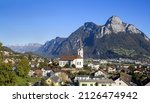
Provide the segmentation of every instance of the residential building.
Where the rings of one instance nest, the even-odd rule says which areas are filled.
[[[108,73],[112,73],[116,72],[116,68],[108,67]]]
[[[145,85],[146,86],[150,86],[150,82]]]
[[[111,86],[115,85],[115,82],[113,80],[105,78],[104,76],[95,76],[91,77],[87,75],[80,75],[82,76],[77,76],[75,77],[75,81],[77,81],[79,86]]]
[[[79,82],[79,86],[111,86],[115,85],[115,82],[113,80],[109,79],[99,79],[97,80],[89,79],[87,80],[78,80]]]
[[[76,81],[79,80],[86,80],[90,79],[89,75],[78,75],[80,76],[76,76],[74,80]]]
[[[118,86],[131,86],[131,76],[127,74],[123,73],[121,73],[119,78],[115,80],[115,85]]]
[[[60,86],[61,81],[59,77],[57,76],[52,76],[54,77],[50,77],[46,79],[45,83],[50,86]]]
[[[52,71],[50,67],[45,67],[47,68],[43,68],[41,69],[42,73],[42,76],[45,77],[49,77],[54,76],[54,72]]]

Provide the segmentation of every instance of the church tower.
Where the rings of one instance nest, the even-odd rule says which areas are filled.
[[[80,38],[79,44],[78,55],[82,57],[83,59],[83,47],[82,40]]]

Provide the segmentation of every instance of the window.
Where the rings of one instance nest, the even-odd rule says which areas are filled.
[[[102,86],[106,86],[106,84],[102,84]]]
[[[82,86],[87,86],[87,84],[82,84]]]
[[[61,60],[60,65],[62,65],[62,61]]]
[[[93,86],[93,84],[90,84],[90,86]]]
[[[81,62],[77,62],[77,65],[81,65]]]
[[[63,65],[65,65],[65,61],[64,60]]]
[[[118,84],[121,85],[121,83]]]

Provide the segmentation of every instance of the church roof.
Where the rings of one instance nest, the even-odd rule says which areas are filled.
[[[71,56],[61,56],[60,60],[65,61],[73,61],[75,59],[82,59],[82,57],[78,55],[73,55]]]

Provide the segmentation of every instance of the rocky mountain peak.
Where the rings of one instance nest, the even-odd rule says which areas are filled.
[[[123,22],[120,18],[116,16],[111,16],[113,17],[110,17],[107,21],[105,25],[107,29],[108,28],[111,32],[109,32],[112,33],[112,32],[115,33],[121,32],[125,32],[125,29],[127,24],[123,23]]]
[[[113,16],[111,17],[110,17],[106,23],[106,25],[122,25],[122,20],[117,16]]]

